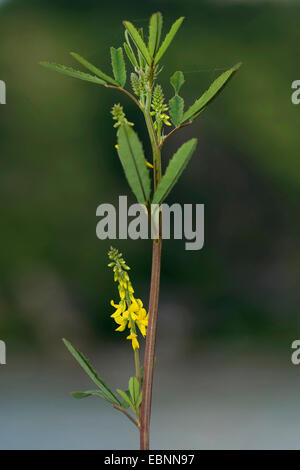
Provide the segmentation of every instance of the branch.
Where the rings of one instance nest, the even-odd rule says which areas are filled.
[[[114,408],[120,411],[134,424],[139,428],[138,423],[125,409],[118,405],[113,405]]]
[[[135,104],[140,108],[138,109],[142,109],[142,108],[140,104],[132,94],[125,89],[124,88],[112,85],[106,85],[107,88],[115,89],[120,91],[124,93],[133,100]]]
[[[160,144],[159,147],[161,148],[167,140],[179,130],[192,124],[192,121],[188,121],[190,122],[184,123],[174,128],[170,133],[165,136],[163,140]]]

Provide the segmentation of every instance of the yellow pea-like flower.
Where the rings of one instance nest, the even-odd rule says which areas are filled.
[[[133,333],[129,334],[131,335],[128,335],[126,339],[128,339],[132,341],[132,346],[134,350],[138,349],[139,347],[139,343],[137,339],[137,335]]]
[[[115,331],[121,332],[128,328],[130,333],[127,337],[127,339],[131,340],[133,349],[135,350],[139,348],[139,343],[137,337],[137,331],[141,331],[140,332],[144,338],[146,336],[148,323],[148,315],[146,310],[143,306],[142,300],[134,297],[134,290],[131,283],[130,278],[127,272],[130,268],[126,264],[118,250],[110,249],[109,256],[112,261],[108,266],[113,267],[114,275],[114,281],[118,283],[118,289],[120,297],[119,303],[115,303],[112,299],[110,303],[115,308],[115,312],[110,315],[118,326]]]
[[[121,332],[125,330],[127,325],[125,324],[127,323],[122,323],[119,327],[115,329],[115,331],[119,331]]]

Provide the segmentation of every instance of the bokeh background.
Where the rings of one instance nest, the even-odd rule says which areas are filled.
[[[130,347],[122,335],[114,334],[109,301],[117,295],[106,260],[110,241],[99,241],[95,234],[97,206],[103,202],[117,203],[119,194],[130,194],[114,149],[115,135],[110,115],[111,105],[121,101],[142,138],[146,137],[144,125],[130,101],[115,92],[50,72],[37,64],[42,59],[75,66],[68,51],[75,51],[110,72],[109,47],[123,44],[123,18],[146,28],[150,14],[159,9],[164,15],[164,32],[179,15],[187,17],[164,61],[164,70],[159,78],[168,99],[173,95],[168,77],[176,70],[184,71],[186,82],[181,93],[190,105],[222,70],[241,60],[245,64],[226,89],[193,126],[177,134],[165,149],[164,162],[183,141],[196,135],[199,141],[197,151],[168,202],[205,203],[205,247],[200,252],[185,251],[183,241],[164,242],[157,358],[152,427],[152,448],[223,449],[300,448],[300,368],[291,364],[291,342],[300,337],[299,286],[300,277],[299,222],[300,167],[299,158],[300,107],[291,103],[291,82],[300,78],[298,57],[300,8],[299,1],[196,1],[104,2],[93,0],[13,0],[0,2],[0,78],[7,84],[7,104],[0,107],[0,206],[1,210],[0,251],[0,338],[7,343],[7,364],[0,366],[0,449],[92,449],[137,448],[139,439],[133,426],[103,401],[92,397],[78,402],[70,397],[68,391],[90,389],[90,382],[60,342],[64,336],[84,352],[111,386],[124,388],[133,368]],[[151,257],[150,241],[114,241],[130,264],[136,290],[147,304]]]

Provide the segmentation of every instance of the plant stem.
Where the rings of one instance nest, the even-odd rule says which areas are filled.
[[[113,405],[114,408],[120,411],[134,424],[138,427],[139,427],[138,423],[125,409],[118,405]]]
[[[189,121],[189,122],[181,124],[176,127],[168,134],[164,137],[164,138],[160,143],[159,147],[161,148],[168,139],[172,136],[179,130],[192,124],[192,121]]]
[[[115,89],[120,91],[127,95],[138,107],[139,108],[141,109],[141,105],[140,104],[132,94],[125,89],[119,86],[110,85],[106,85],[106,88]]]
[[[146,345],[144,365],[143,396],[141,411],[140,442],[140,450],[149,450],[150,421],[151,415],[152,387],[153,382],[154,364],[155,355],[156,333],[160,282],[161,256],[162,241],[159,239],[153,241],[152,262],[152,268],[150,294],[149,307],[149,317],[147,334],[146,339]]]
[[[140,450],[149,450],[151,409],[154,366],[158,309],[160,283],[161,257],[162,242],[161,237],[161,220],[159,221],[158,238],[153,240],[152,257],[152,269],[150,291],[148,321],[148,326],[146,338],[146,345],[144,363],[143,396],[141,407],[140,424]],[[154,188],[157,187],[161,179],[161,155],[158,141],[153,126],[153,122],[150,114],[151,92],[147,97],[147,101],[144,113],[146,123],[151,143],[153,154],[154,178]]]

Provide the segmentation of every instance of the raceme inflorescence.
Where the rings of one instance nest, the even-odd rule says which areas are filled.
[[[125,40],[122,47],[110,47],[112,75],[107,74],[77,53],[71,53],[72,57],[89,72],[83,72],[70,67],[42,61],[41,65],[69,76],[119,92],[134,102],[146,124],[152,151],[152,161],[146,159],[142,143],[134,128],[134,123],[127,120],[123,105],[116,103],[111,110],[113,124],[117,134],[117,142],[111,143],[116,149],[128,183],[137,200],[151,218],[151,205],[161,205],[175,185],[193,154],[197,144],[197,139],[193,138],[182,144],[169,161],[163,175],[161,161],[161,153],[165,142],[180,130],[193,123],[221,91],[240,67],[240,63],[223,72],[193,104],[186,108],[180,91],[186,81],[182,71],[175,71],[169,79],[174,94],[168,99],[158,79],[163,70],[161,62],[183,21],[183,17],[177,19],[162,40],[163,17],[158,11],[151,16],[147,38],[142,28],[137,28],[131,21],[124,21],[125,33]],[[97,389],[84,392],[73,392],[74,398],[82,398],[93,395],[104,399],[125,415],[140,429],[140,449],[149,449],[149,443],[151,408],[160,281],[162,238],[161,230],[163,218],[157,217],[158,228],[152,243],[152,268],[148,309],[144,307],[142,300],[136,296],[128,273],[129,269],[121,253],[113,247],[109,252],[109,267],[113,269],[114,280],[118,286],[119,300],[110,302],[115,311],[110,313],[118,334],[123,332],[133,349],[135,365],[135,375],[129,378],[128,389],[113,392],[94,369],[82,353],[72,346],[68,340],[63,340],[68,349],[96,385]],[[146,338],[144,358],[144,367],[140,365],[140,346],[142,338]],[[128,77],[128,65],[131,69]]]
[[[118,283],[118,287],[120,299],[118,305],[111,299],[111,304],[116,310],[111,316],[119,326],[115,330],[121,332],[128,328],[130,332],[126,339],[131,339],[133,350],[139,349],[139,343],[137,337],[137,328],[144,338],[146,335],[146,330],[148,323],[148,315],[141,300],[134,297],[134,291],[127,270],[130,269],[125,262],[118,250],[111,248],[109,254],[109,258],[113,261],[107,266],[113,267],[114,275],[114,281]]]

